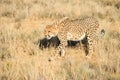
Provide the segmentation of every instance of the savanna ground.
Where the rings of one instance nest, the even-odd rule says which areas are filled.
[[[120,80],[120,0],[0,0],[0,80]],[[53,48],[48,48],[43,50],[39,49],[38,44],[36,44],[38,40],[43,38],[44,36],[43,32],[46,25],[51,24],[56,21],[64,17],[65,16],[66,16],[72,19],[80,18],[82,16],[92,16],[96,17],[99,21],[100,25],[100,27],[105,29],[106,33],[104,37],[100,39],[100,45],[99,43],[97,48],[96,46],[96,51],[91,60],[86,60],[85,55],[82,49],[74,48],[66,48],[66,55],[64,58],[58,57],[54,58],[51,62],[48,61],[51,56],[55,51],[55,49]]]

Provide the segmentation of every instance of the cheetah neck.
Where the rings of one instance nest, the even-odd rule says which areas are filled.
[[[68,20],[63,21],[57,25],[57,28],[60,30],[70,23],[71,20],[67,19]]]

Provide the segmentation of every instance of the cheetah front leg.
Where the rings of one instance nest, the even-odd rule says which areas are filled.
[[[60,56],[65,56],[65,46],[67,46],[67,41],[62,41],[61,39],[61,42],[59,46],[58,47],[58,52],[56,52],[60,54]]]

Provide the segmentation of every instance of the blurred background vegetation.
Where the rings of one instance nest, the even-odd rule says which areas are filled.
[[[120,80],[120,0],[0,0],[0,80]],[[49,57],[55,52],[55,49],[53,48],[42,50],[39,49],[38,44],[35,43],[39,40],[43,38],[44,36],[43,32],[46,25],[51,24],[56,21],[64,17],[66,16],[72,19],[80,18],[83,16],[92,16],[97,18],[100,24],[100,28],[101,28],[105,29],[106,33],[103,39],[101,39],[101,43],[97,48],[96,53],[94,56],[93,60],[89,61],[86,60],[84,54],[83,50],[74,49],[70,48],[67,48],[67,53],[65,57],[63,58],[56,58],[52,62],[48,62]]]

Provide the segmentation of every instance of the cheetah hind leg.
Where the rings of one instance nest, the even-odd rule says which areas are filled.
[[[89,36],[87,37],[88,41],[87,39],[88,43],[86,48],[87,48],[86,50],[87,54],[86,52],[86,57],[90,59],[92,56],[94,52],[94,50],[95,40],[91,37],[93,36]]]

